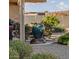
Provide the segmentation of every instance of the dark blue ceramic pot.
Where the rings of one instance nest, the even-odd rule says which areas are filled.
[[[39,39],[43,37],[43,33],[45,28],[43,24],[38,24],[34,25],[32,29],[32,33],[35,39]]]

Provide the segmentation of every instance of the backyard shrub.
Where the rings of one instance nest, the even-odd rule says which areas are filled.
[[[42,23],[44,24],[45,28],[45,30],[46,34],[51,35],[53,33],[51,33],[53,28],[57,26],[58,26],[59,22],[60,23],[57,17],[55,16],[46,16],[45,18],[44,16]]]
[[[45,18],[44,16],[42,23],[46,26],[50,27],[54,27],[58,25],[60,23],[57,17],[55,16],[46,16]]]
[[[49,54],[33,54],[31,59],[57,59],[56,56]]]
[[[24,57],[29,57],[30,56],[32,51],[32,47],[30,45],[26,44],[23,42],[19,40],[13,40],[15,41],[10,41],[10,47],[11,47],[18,52],[19,56],[19,59],[24,59]]]
[[[31,28],[27,23],[25,26],[25,39],[28,39],[29,35],[30,37]]]
[[[9,25],[13,25],[14,23],[15,22],[11,19],[9,19]]]
[[[20,24],[17,22],[14,23],[15,30],[19,30],[18,31],[20,30]]]
[[[54,27],[53,33],[54,32],[56,33],[61,32],[65,32],[65,29],[62,27]]]
[[[29,32],[30,31],[30,27],[27,23],[25,26],[25,32]]]
[[[50,29],[46,29],[45,28],[44,33],[43,35],[49,37],[51,36],[52,32]]]
[[[15,22],[14,25],[14,30],[15,32],[14,33],[15,37],[20,38],[20,24],[17,22]]]
[[[19,59],[19,55],[16,50],[14,50],[11,46],[9,49],[9,59]]]
[[[58,38],[58,43],[67,45],[69,42],[69,33],[67,33],[63,35]]]

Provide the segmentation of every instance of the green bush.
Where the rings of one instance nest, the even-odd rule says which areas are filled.
[[[19,56],[19,59],[24,59],[24,57],[29,57],[30,56],[32,51],[32,47],[31,46],[26,44],[23,42],[19,40],[15,40],[10,42],[10,47],[11,47],[18,52]]]
[[[9,26],[14,24],[15,22],[11,19],[9,19]]]
[[[58,38],[58,43],[67,45],[69,42],[69,33],[67,33],[63,35]]]
[[[30,27],[27,23],[25,26],[25,32],[29,32],[30,31]]]
[[[9,59],[19,59],[19,55],[16,50],[14,50],[11,46],[9,49]]]
[[[44,16],[42,23],[44,24],[45,28],[45,32],[49,37],[52,33],[52,29],[57,26],[58,26],[60,22],[59,21],[57,17],[55,16],[46,16],[45,18]]]
[[[54,56],[50,54],[33,54],[31,59],[57,59],[56,56]]]
[[[58,25],[60,23],[57,17],[55,16],[46,16],[45,18],[44,16],[42,23],[46,26],[50,27],[54,27]]]
[[[53,33],[54,32],[65,32],[65,29],[61,27],[54,27]]]
[[[27,23],[25,26],[25,39],[28,39],[29,35],[30,37],[31,28]]]

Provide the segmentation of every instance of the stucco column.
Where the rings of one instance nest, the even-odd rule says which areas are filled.
[[[20,39],[21,41],[25,41],[25,32],[24,19],[24,0],[19,0],[19,11],[20,15],[19,13],[20,21]]]

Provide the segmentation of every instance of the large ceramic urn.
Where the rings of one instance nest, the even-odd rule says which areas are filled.
[[[41,39],[43,37],[43,33],[45,29],[44,25],[42,24],[35,24],[32,29],[32,33],[35,39]]]

